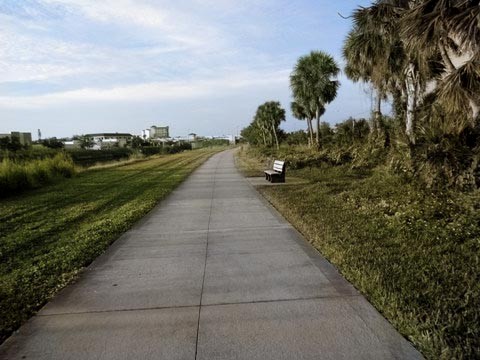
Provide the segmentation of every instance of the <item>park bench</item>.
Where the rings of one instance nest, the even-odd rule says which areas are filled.
[[[280,182],[284,183],[285,181],[285,171],[286,173],[285,165],[285,161],[275,160],[274,162],[273,169],[271,170],[266,170],[264,171],[266,180],[267,180],[273,183],[276,182]]]

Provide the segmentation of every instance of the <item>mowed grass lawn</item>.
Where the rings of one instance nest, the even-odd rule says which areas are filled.
[[[329,260],[356,286],[383,315],[429,359],[480,359],[480,192],[460,193],[441,193],[426,189],[398,177],[381,168],[369,170],[355,170],[348,167],[309,167],[293,171],[287,167],[287,185],[262,187],[258,190]],[[249,176],[261,176],[268,162],[249,153],[242,152],[237,162]],[[289,185],[289,178],[298,177],[305,180],[303,184],[296,183]]]
[[[107,248],[119,235],[127,230],[179,184],[197,167],[213,154],[220,150],[215,148],[183,152],[179,154],[163,156],[122,166],[86,171],[71,179],[67,179],[56,185],[49,186],[18,196],[0,200],[0,342],[36,311],[55,293],[73,279],[81,268],[87,265]]]

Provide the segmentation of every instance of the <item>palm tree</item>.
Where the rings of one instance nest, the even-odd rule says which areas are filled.
[[[265,120],[261,115],[257,109],[254,119],[252,124],[257,133],[260,134],[261,137],[263,141],[264,146],[267,146],[267,136],[268,130],[266,127]]]
[[[470,125],[474,126],[478,121],[480,110],[480,42],[480,29],[478,21],[480,17],[480,6],[479,1],[451,0],[425,0],[416,3],[402,18],[402,36],[411,52],[417,53],[427,63],[429,59],[436,55],[443,69],[437,78],[438,93],[445,109],[453,113],[465,113],[470,120]]]
[[[305,108],[301,106],[298,102],[294,101],[295,102],[291,102],[291,110],[294,117],[300,120],[306,120],[307,122],[308,134],[308,140],[309,146],[313,146],[313,130],[311,120],[308,116]]]
[[[329,103],[335,99],[340,84],[335,78],[338,74],[340,70],[334,59],[326,53],[321,51],[312,51],[309,55],[303,56],[298,60],[290,77],[291,87],[294,99],[305,111],[304,112],[307,116],[307,122],[316,119],[316,145],[320,145],[319,131],[320,121],[320,117],[325,113],[325,105]]]
[[[360,82],[371,83],[377,94],[376,99],[376,104],[372,120],[371,130],[377,130],[382,116],[381,105],[390,89],[398,87],[399,79],[395,76],[402,73],[405,56],[401,42],[391,22],[385,22],[376,13],[379,9],[374,9],[372,5],[372,8],[359,7],[352,15],[354,26],[347,36],[342,51],[346,64],[344,70],[348,78],[355,82]]]
[[[406,99],[405,114],[405,132],[411,144],[415,144],[415,133],[417,110],[425,94],[427,81],[432,78],[432,57],[422,54],[405,45],[405,39],[401,36],[403,24],[402,20],[407,12],[411,10],[419,1],[415,0],[377,0],[370,7],[360,8],[354,13],[354,28],[346,41],[344,49],[347,53],[347,61],[353,69],[353,75],[363,80],[370,81],[380,94],[388,92],[396,96],[403,93]],[[357,66],[352,66],[356,55],[362,60]]]
[[[256,117],[261,125],[263,130],[267,133],[272,137],[272,143],[275,139],[276,146],[279,150],[278,132],[278,128],[281,122],[281,121],[285,121],[285,110],[283,109],[278,101],[270,101],[263,104],[258,107]]]

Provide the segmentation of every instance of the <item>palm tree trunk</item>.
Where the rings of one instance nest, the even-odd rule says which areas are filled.
[[[320,132],[319,134],[320,126],[320,112],[317,108],[316,115],[316,146],[319,147],[320,147]]]
[[[374,114],[373,129],[371,129],[375,132],[377,132],[378,131],[380,127],[380,123],[382,115],[381,108],[382,97],[380,92],[378,92],[377,95],[376,102],[376,106]]]
[[[275,139],[277,150],[279,150],[279,145],[278,138],[275,127],[273,121],[272,124],[272,129]]]
[[[306,121],[307,121],[308,131],[309,146],[312,147],[313,145],[313,131],[312,126],[311,119],[307,118]]]
[[[415,132],[414,132],[416,112],[418,89],[418,79],[415,72],[415,65],[411,63],[408,66],[406,74],[406,82],[407,102],[406,125],[406,134],[411,144],[415,144]]]

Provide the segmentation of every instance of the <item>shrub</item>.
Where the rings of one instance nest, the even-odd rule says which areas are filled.
[[[173,144],[158,146],[143,147],[142,146],[141,151],[143,155],[148,156],[159,154],[173,154],[181,152],[185,150],[192,150],[192,145],[189,143],[175,143]]]
[[[62,150],[49,148],[39,145],[41,146],[32,146],[32,148],[18,150],[16,151],[0,150],[0,162],[4,159],[8,159],[16,161],[24,161],[38,159],[43,159],[53,157],[58,154]]]
[[[0,163],[0,197],[4,197],[22,192],[22,191],[39,187],[52,182],[59,178],[72,177],[75,172],[74,164],[71,158],[66,153],[59,153],[52,158],[20,162],[14,161],[7,158]]]
[[[122,160],[129,158],[134,152],[132,149],[126,148],[111,148],[113,149],[97,150],[76,149],[66,150],[73,160],[75,164],[86,167],[91,166],[97,163]]]
[[[162,148],[157,146],[148,146],[146,147],[142,147],[141,149],[141,153],[146,156],[150,156],[154,155],[159,154],[162,152]]]

